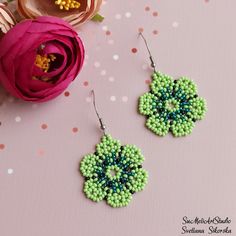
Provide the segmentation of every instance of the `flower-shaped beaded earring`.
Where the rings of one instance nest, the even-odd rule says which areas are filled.
[[[197,92],[197,87],[193,81],[185,77],[180,78],[176,80],[169,76],[156,71],[156,66],[147,43],[147,42],[142,33],[139,34],[143,38],[148,51],[152,67],[154,71],[152,75],[152,81],[150,85],[151,91],[146,93],[139,98],[139,113],[148,117],[146,124],[147,127],[156,134],[160,136],[165,136],[170,130],[175,137],[185,136],[191,133],[195,124],[195,121],[203,119],[207,110],[206,105],[206,101],[202,98],[198,97]]]
[[[143,190],[147,182],[148,176],[147,172],[142,167],[142,165],[144,158],[139,149],[133,145],[128,145],[122,146],[120,141],[114,139],[108,134],[106,132],[105,126],[97,111],[94,91],[92,91],[94,108],[97,116],[99,120],[100,126],[103,132],[103,136],[100,143],[96,145],[96,149],[95,153],[86,155],[82,160],[80,164],[80,171],[86,180],[84,184],[84,192],[87,197],[93,201],[98,202],[105,199],[110,206],[115,207],[123,207],[128,205],[132,198],[132,194]]]

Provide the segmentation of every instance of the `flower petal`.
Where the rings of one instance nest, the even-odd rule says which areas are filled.
[[[131,168],[142,164],[144,160],[144,156],[142,155],[141,150],[134,145],[125,145],[121,153],[121,157],[124,157],[124,161],[123,159],[122,162],[123,164],[130,163],[129,167],[131,167]]]
[[[172,121],[174,122],[171,124],[171,130],[174,136],[176,137],[185,136],[191,133],[194,127],[194,121],[193,123],[192,119],[187,119],[185,120]]]
[[[104,135],[100,143],[96,145],[96,152],[97,152],[99,156],[104,157],[104,158],[108,156],[111,157],[115,154],[117,156],[121,149],[121,144],[119,140],[117,140],[113,139],[110,135]]]
[[[139,110],[140,114],[147,115],[151,115],[157,112],[157,107],[156,109],[157,103],[156,105],[157,101],[157,98],[154,94],[150,93],[146,93],[140,97],[139,100]]]
[[[80,164],[80,170],[83,176],[86,177],[91,177],[95,174],[97,165],[99,161],[99,157],[95,156],[97,155],[91,154],[89,154],[85,156],[82,160]]]
[[[150,117],[149,117],[146,123],[146,126],[152,131],[156,134],[160,136],[164,136],[169,132],[170,126],[170,121],[166,121],[158,115],[154,115]]]
[[[107,202],[110,206],[115,207],[123,207],[128,205],[132,198],[132,194],[127,190],[122,190],[124,191],[113,193],[115,192],[111,192],[107,194]]]
[[[185,77],[181,77],[183,78],[178,79],[175,84],[174,89],[175,92],[179,94],[176,94],[177,97],[186,96],[186,100],[187,99],[194,97],[197,93],[197,87],[195,83],[191,80]]]
[[[138,192],[143,190],[144,189],[146,184],[147,184],[148,176],[148,172],[143,169],[137,169],[135,172],[134,176],[131,176],[130,178],[130,182],[126,184],[128,185],[130,190],[134,192]]]
[[[102,184],[97,181],[90,179],[91,180],[87,180],[84,185],[84,192],[87,197],[93,201],[98,202],[104,199],[107,193],[106,194],[106,190],[102,185]]]
[[[201,98],[194,98],[191,100],[190,101],[191,106],[190,109],[191,112],[190,113],[191,118],[196,119],[194,120],[199,120],[203,119],[207,110],[206,102],[205,99]]]
[[[159,97],[161,97],[163,92],[166,93],[164,92],[172,91],[173,89],[174,83],[173,78],[167,75],[163,74],[159,72],[157,72],[152,75],[153,80],[150,86],[153,93],[157,95]]]

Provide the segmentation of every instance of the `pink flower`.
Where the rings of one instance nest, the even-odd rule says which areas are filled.
[[[32,20],[25,20],[18,24],[5,34],[0,43],[0,79],[4,87],[14,96],[27,101],[44,102],[54,98],[63,92],[68,86],[77,76],[83,64],[84,58],[84,49],[82,41],[68,23],[61,19],[54,17],[46,17],[42,16]]]

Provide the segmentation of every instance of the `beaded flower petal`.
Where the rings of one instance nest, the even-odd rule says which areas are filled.
[[[156,134],[160,136],[165,136],[170,130],[175,137],[184,136],[190,134],[193,129],[195,121],[203,119],[205,115],[207,109],[206,105],[206,101],[202,98],[198,97],[197,92],[197,87],[193,81],[187,78],[183,77],[175,81],[172,77],[159,73],[161,72],[155,72],[152,76],[153,80],[150,86],[151,91],[141,96],[139,100],[139,112],[144,115],[148,117],[146,124],[147,127]]]
[[[115,207],[123,207],[128,205],[132,198],[132,194],[143,190],[146,184],[147,184],[148,174],[142,167],[144,159],[140,149],[133,145],[129,145],[121,146],[120,142],[114,139],[109,135],[104,135],[100,143],[96,145],[96,153],[86,155],[82,160],[80,164],[80,170],[82,174],[86,179],[84,186],[84,192],[87,197],[93,201],[98,202],[105,199],[110,206]]]

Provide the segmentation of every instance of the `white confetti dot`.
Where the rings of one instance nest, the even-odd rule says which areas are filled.
[[[109,30],[107,29],[109,28],[105,25],[106,26],[102,26],[102,30],[105,31]]]
[[[115,16],[115,20],[116,19],[118,20],[122,18],[121,14],[116,14]]]
[[[172,23],[172,25],[175,29],[176,28],[179,26],[179,23],[175,21],[175,22]]]
[[[132,14],[130,12],[126,12],[125,14],[126,18],[130,18]]]
[[[13,174],[14,170],[10,168],[7,170],[7,172],[9,175]]]
[[[101,66],[100,62],[95,62],[94,65],[97,69],[98,68]]]
[[[111,82],[114,82],[115,80],[116,79],[112,76],[111,76],[107,79]]]
[[[111,96],[110,99],[112,102],[116,101],[116,97],[115,96]]]
[[[113,54],[113,58],[115,61],[119,60],[119,55],[115,54],[114,56]]]
[[[122,99],[122,101],[126,103],[128,101],[128,97],[127,96],[123,96]]]
[[[103,76],[105,76],[107,74],[106,70],[103,70],[99,73]]]
[[[108,40],[108,44],[113,45],[114,44],[114,40],[110,39]]]
[[[92,100],[92,98],[90,97],[86,97],[86,102],[90,103]]]
[[[17,122],[21,122],[21,118],[22,117],[18,116],[16,117],[15,118],[16,123]]]

